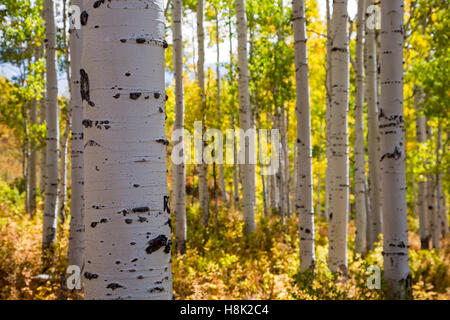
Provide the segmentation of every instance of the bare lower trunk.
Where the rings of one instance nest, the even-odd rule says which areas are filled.
[[[296,210],[299,220],[299,228],[300,270],[303,272],[308,270],[313,271],[315,267],[315,259],[314,240],[315,236],[314,223],[313,192],[312,158],[311,131],[310,102],[307,45],[305,7],[305,0],[294,0],[292,5],[293,25],[294,30],[295,50],[296,90],[297,141],[297,187],[296,202],[298,206]]]
[[[330,136],[331,118],[331,71],[332,73],[331,64],[331,55],[332,31],[332,26],[330,14],[330,0],[326,0],[326,19],[327,31],[326,54],[326,120],[326,127],[325,131],[326,139],[326,154],[327,164],[325,176],[325,216],[327,221],[329,221],[329,214],[330,186],[330,163],[329,163],[331,147],[329,141]]]
[[[408,234],[406,194],[405,157],[405,147],[403,105],[403,12],[404,5],[403,0],[381,0],[381,12],[382,16],[381,33],[380,63],[381,69],[380,77],[381,91],[381,99],[379,119],[381,146],[380,168],[381,174],[381,196],[383,203],[383,236],[384,278],[389,284],[389,298],[405,297],[410,291],[411,285],[411,275],[408,262]]]
[[[419,231],[421,242],[421,249],[429,249],[430,236],[428,211],[427,204],[427,199],[426,197],[428,188],[427,185],[427,180],[423,177],[418,177],[418,190],[417,205],[419,220]],[[423,100],[423,91],[421,87],[415,86],[414,95],[414,100],[416,116],[416,143],[421,144],[426,143],[427,139],[426,128],[426,118],[421,112]]]
[[[29,164],[28,168],[29,168],[28,174],[29,178],[29,211],[31,216],[34,216],[36,209],[37,185],[37,158],[36,141],[32,140],[30,144],[30,151]],[[37,125],[37,121],[38,115],[37,106],[38,102],[35,98],[31,103],[30,114],[30,123],[32,126]]]
[[[151,2],[118,0],[113,2],[100,1],[85,7],[86,11],[83,29],[83,55],[81,65],[81,92],[84,110],[85,209],[86,248],[83,278],[85,286],[85,299],[172,299],[171,248],[171,225],[166,166],[165,109],[164,50],[167,46],[164,36],[165,24],[163,0],[155,0]]]

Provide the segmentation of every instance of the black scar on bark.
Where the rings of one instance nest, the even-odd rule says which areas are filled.
[[[155,92],[154,94],[154,98],[157,99],[159,99],[161,95],[159,92]]]
[[[168,44],[166,40],[164,40],[163,43],[163,47],[164,49],[168,48]]]
[[[168,213],[170,214],[169,196],[164,196],[164,208],[163,210]]]
[[[402,153],[396,146],[394,150],[394,152],[385,154],[381,157],[380,162],[382,162],[385,158],[397,160],[401,158]]]
[[[141,95],[141,93],[137,92],[133,93],[130,93],[130,99],[135,100],[137,100]]]
[[[151,209],[148,207],[136,207],[138,208],[134,208],[131,210],[135,213],[136,213],[140,212],[138,213],[147,212]]]
[[[104,0],[100,0],[96,1],[93,5],[93,8],[97,8],[101,6],[100,5],[104,3],[106,1]]]
[[[156,293],[163,292],[164,290],[164,288],[162,287],[155,287],[148,290],[149,293]]]
[[[123,43],[126,43],[128,41],[125,39],[121,39],[119,40]]]
[[[91,225],[92,228],[95,228],[97,226],[98,222],[92,222]]]
[[[136,43],[143,44],[141,43],[145,43],[146,39],[145,41],[145,38],[137,38],[136,41]]]
[[[89,272],[85,272],[84,275],[85,278],[89,280],[96,279],[98,278],[98,274],[93,274]]]
[[[121,96],[120,95],[118,92],[117,94],[113,96],[113,98],[117,99]]]
[[[131,219],[125,219],[125,223],[128,224],[132,224],[133,220]]]
[[[146,249],[147,254],[152,254],[152,253],[157,251],[163,247],[167,247],[168,243],[168,240],[166,236],[164,235],[160,235],[153,239],[152,239],[148,242],[149,246]]]
[[[147,221],[147,218],[140,216],[138,216],[138,222],[142,223]]]
[[[165,224],[166,226],[167,224],[172,231],[172,229],[171,218],[169,218]]]
[[[83,69],[80,69],[80,91],[82,99],[82,100],[86,100],[91,107],[95,106],[95,103],[90,100],[90,96],[89,79],[87,72]]]
[[[169,141],[165,139],[157,139],[156,142],[159,143],[160,143],[167,146],[169,145]]]
[[[85,11],[83,11],[80,16],[80,21],[81,25],[85,26],[87,24],[88,18],[88,13]]]
[[[164,111],[162,107],[159,107],[159,112],[161,113],[165,112]]]
[[[93,121],[91,120],[86,119],[82,121],[82,125],[86,128],[89,128],[93,126]]]
[[[125,288],[125,287],[117,283],[110,283],[106,288],[113,290],[115,290],[119,288]]]
[[[167,101],[169,97],[168,96],[167,94],[165,97],[165,101]]]

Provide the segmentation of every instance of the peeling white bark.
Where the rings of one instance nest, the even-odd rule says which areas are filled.
[[[57,211],[58,207],[58,164],[59,142],[59,128],[57,75],[56,46],[56,31],[54,11],[54,1],[50,0],[44,0],[44,16],[46,29],[45,33],[46,37],[45,43],[46,51],[46,79],[47,91],[46,98],[47,134],[46,157],[46,173],[47,179],[46,183],[44,213],[43,226],[43,250],[47,250],[55,243],[56,239]]]
[[[390,286],[389,297],[405,297],[411,286],[411,276],[408,261],[408,233],[406,195],[405,154],[404,122],[403,111],[403,40],[404,35],[403,24],[403,16],[404,4],[402,0],[381,0],[381,46],[380,50],[381,68],[380,78],[381,90],[381,99],[379,119],[379,123],[381,146],[380,168],[381,174],[381,196],[383,203],[383,235],[384,277]]]
[[[329,171],[330,179],[329,190],[330,194],[329,207],[329,252],[328,261],[329,269],[333,272],[339,272],[346,276],[347,272],[347,230],[349,202],[348,203],[349,183],[348,142],[349,63],[349,57],[347,0],[335,0],[333,3],[333,8],[332,57],[331,89],[332,95],[331,111],[330,118],[329,139],[330,149],[328,162],[330,166]]]
[[[245,5],[245,0],[235,0],[238,37],[238,55],[239,77],[239,127],[245,132],[252,126],[250,101],[249,92],[249,77],[248,66],[247,43],[247,27]],[[254,215],[255,183],[255,164],[249,164],[246,160],[246,164],[240,165],[242,181],[242,208],[245,224],[245,234],[248,235],[256,230]],[[246,138],[245,146],[246,154],[249,149],[249,142]]]
[[[307,46],[305,7],[305,0],[293,0],[292,9],[294,36],[295,59],[296,81],[296,98],[297,134],[297,138],[296,142],[297,146],[297,177],[296,211],[299,217],[300,261],[300,270],[303,272],[308,270],[313,271],[315,266],[314,235],[315,235],[314,224],[313,188],[311,134],[310,98]]]
[[[167,186],[165,120],[164,53],[167,44],[164,39],[165,27],[163,0],[117,1],[98,1],[86,3],[82,16],[83,32],[83,52],[80,75],[84,111],[85,225],[85,267],[83,275],[86,299],[172,299],[171,250],[171,222]]]

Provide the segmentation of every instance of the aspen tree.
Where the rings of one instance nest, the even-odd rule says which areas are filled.
[[[296,83],[296,98],[297,134],[297,138],[296,142],[297,146],[297,166],[296,207],[299,219],[300,259],[300,268],[301,272],[309,270],[313,272],[315,264],[314,239],[315,232],[314,227],[313,186],[312,164],[311,131],[310,100],[306,27],[305,6],[305,0],[294,0],[292,6],[293,25],[294,31]]]
[[[113,2],[105,1],[85,2],[81,19],[83,31],[83,51],[80,73],[83,104],[85,191],[85,265],[83,275],[86,299],[172,299],[171,250],[171,226],[166,165],[165,113],[164,50],[168,45],[164,39],[165,27],[163,0],[152,0],[132,1],[118,0]]]
[[[381,71],[380,75],[381,93],[379,120],[381,151],[380,163],[381,189],[381,196],[383,203],[383,239],[384,277],[389,285],[389,294],[390,298],[404,297],[409,293],[411,285],[411,275],[408,262],[408,232],[406,198],[405,153],[405,145],[403,107],[403,15],[404,5],[403,0],[381,0],[381,36],[380,61]]]
[[[174,0],[173,13],[173,26],[174,60],[175,86],[175,96],[176,100],[175,117],[174,130],[184,130],[184,96],[183,73],[183,47],[182,34],[183,0]],[[186,185],[185,179],[186,177],[184,160],[181,164],[173,164],[174,190],[174,205],[176,224],[176,248],[181,254],[185,254],[186,246]],[[180,155],[184,157],[184,138],[182,135],[180,139],[177,143],[182,145]]]
[[[378,123],[378,111],[379,105],[377,82],[377,58],[375,32],[375,25],[366,25],[366,36],[365,43],[366,57],[365,61],[366,69],[367,116],[368,138],[368,146],[369,184],[369,193],[370,205],[367,216],[367,249],[372,251],[374,243],[378,241],[378,236],[381,231],[381,214],[382,208],[380,198],[380,170],[379,163],[380,153]],[[367,0],[367,8],[375,4],[375,0]],[[366,22],[371,18],[373,22],[374,17],[367,14],[368,9],[366,9]]]
[[[252,124],[251,117],[251,112],[249,92],[249,78],[247,48],[247,24],[245,6],[245,0],[235,0],[237,22],[238,40],[239,94],[239,126],[244,132],[251,128]],[[251,164],[247,162],[250,158],[250,154],[247,161],[247,156],[245,156],[246,162],[247,163],[240,165],[242,181],[242,207],[245,224],[245,234],[248,235],[256,230],[254,214],[255,184],[255,164]],[[245,145],[245,153],[247,154],[250,149],[248,140],[246,138]]]
[[[356,225],[355,248],[355,252],[363,256],[366,249],[366,199],[365,188],[366,181],[365,170],[365,156],[364,133],[364,72],[363,68],[364,64],[363,47],[364,23],[365,0],[358,0],[357,29],[355,60],[356,64],[356,86],[355,109],[355,183]]]
[[[70,212],[71,216],[69,236],[68,265],[76,265],[82,268],[84,261],[84,170],[84,166],[83,153],[84,149],[83,138],[83,110],[80,86],[80,75],[82,48],[82,39],[83,33],[81,28],[76,28],[78,21],[72,20],[73,26],[69,31],[69,40],[71,60],[71,73],[70,90],[71,94],[70,107],[72,117],[71,128],[72,132],[71,139],[71,149],[70,153],[71,161],[71,191]],[[72,0],[72,5],[82,8],[82,0]],[[79,19],[73,12],[69,19]]]
[[[46,114],[47,126],[46,153],[46,173],[47,179],[46,183],[44,212],[43,225],[43,248],[44,252],[52,246],[56,239],[57,214],[58,206],[58,164],[59,142],[59,127],[58,104],[57,70],[56,51],[56,33],[54,0],[45,0],[44,3],[45,34],[46,38],[45,42],[46,54],[46,84],[47,88],[46,97],[46,106],[47,110]]]
[[[345,276],[347,273],[347,238],[349,178],[348,147],[348,109],[349,87],[349,57],[347,0],[335,0],[333,3],[333,13],[332,17],[333,25],[331,55],[332,62],[331,83],[331,113],[330,117],[329,140],[330,149],[328,162],[330,167],[329,170],[330,179],[329,184],[330,189],[329,212],[329,252],[328,261],[329,269],[333,272],[339,272]]]
[[[204,11],[203,0],[197,0],[197,33],[198,51],[197,74],[197,80],[201,93],[201,108],[203,116],[203,123],[205,119],[206,105],[205,83],[204,64],[205,59],[204,38],[204,28],[203,24],[204,20]],[[201,156],[201,162],[198,166],[198,179],[199,197],[200,207],[202,210],[202,223],[205,227],[208,223],[209,217],[209,196],[208,191],[207,168],[207,164],[203,160],[203,153]],[[202,138],[204,130],[202,127]]]

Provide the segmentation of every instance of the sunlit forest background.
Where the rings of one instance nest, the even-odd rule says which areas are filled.
[[[186,253],[182,255],[172,250],[172,265],[174,293],[177,299],[385,299],[384,283],[380,290],[367,288],[370,266],[383,266],[382,237],[363,257],[355,252],[354,126],[355,70],[350,66],[349,122],[350,160],[350,208],[348,242],[348,281],[339,281],[327,268],[328,244],[328,223],[325,214],[326,139],[325,116],[327,94],[326,83],[327,26],[325,0],[306,0],[306,7],[311,103],[311,121],[315,222],[316,269],[314,277],[299,273],[298,219],[294,213],[294,148],[296,136],[294,51],[290,1],[248,0],[246,4],[249,47],[250,89],[251,100],[258,105],[259,126],[263,129],[272,129],[274,106],[283,105],[285,109],[287,139],[289,148],[289,195],[287,216],[282,218],[278,209],[270,206],[268,216],[264,215],[263,189],[260,169],[257,165],[256,214],[257,230],[247,241],[243,235],[244,224],[239,203],[234,196],[233,165],[223,165],[227,199],[217,190],[218,172],[211,165],[207,168],[211,218],[207,227],[202,226],[198,197],[198,173],[195,165],[186,165],[187,246]],[[44,41],[44,23],[41,13],[43,0],[2,0],[0,6],[0,299],[78,299],[81,295],[65,288],[71,195],[70,180],[70,123],[67,49],[69,33],[66,21],[69,4],[67,0],[56,0],[58,59],[58,76],[61,147],[60,158],[60,201],[55,264],[43,273],[41,257],[42,223],[44,198],[40,164],[37,160],[36,209],[30,208],[27,180],[30,170],[29,153],[33,150],[40,154],[45,145],[46,124],[30,112],[33,102],[39,115],[44,102],[45,80],[45,61],[41,53]],[[419,234],[418,181],[440,176],[441,197],[437,200],[447,219],[450,187],[450,158],[448,153],[450,124],[449,59],[449,13],[447,1],[406,0],[405,5],[404,84],[404,111],[407,159],[406,164],[410,264],[414,299],[450,299],[450,238],[446,229],[442,228],[441,249],[422,249]],[[205,0],[205,39],[206,127],[224,130],[236,127],[238,117],[237,40],[234,0]],[[195,79],[197,64],[195,0],[185,0],[184,5],[183,38],[184,48],[185,127],[193,133],[195,121],[202,118],[199,88]],[[175,110],[171,17],[170,3],[166,13],[167,24],[166,37],[170,47],[166,50],[167,138],[172,134]],[[357,1],[349,1],[350,33],[350,55],[354,60]],[[429,137],[425,143],[416,143],[416,117],[426,115]],[[217,106],[217,69],[220,73],[220,113]],[[172,165],[169,155],[167,162],[170,195]],[[424,96],[417,108],[417,86],[422,88]]]

